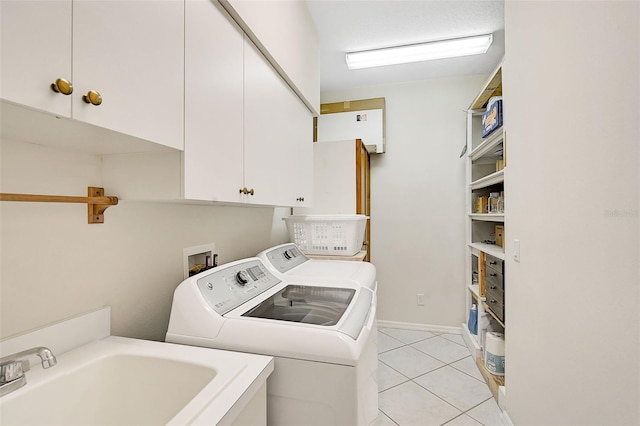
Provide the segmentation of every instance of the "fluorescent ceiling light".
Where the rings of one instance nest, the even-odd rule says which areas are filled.
[[[349,69],[356,69],[398,64],[479,54],[486,53],[492,42],[492,34],[477,36],[401,46],[365,51],[346,53],[346,61]]]

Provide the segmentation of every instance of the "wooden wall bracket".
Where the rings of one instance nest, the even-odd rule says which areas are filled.
[[[45,195],[23,194],[4,193],[0,193],[0,201],[42,202],[71,203],[86,203],[88,206],[88,224],[99,223],[104,223],[104,212],[108,207],[118,204],[118,198],[114,196],[104,196],[104,189],[99,187],[88,187],[88,197]]]

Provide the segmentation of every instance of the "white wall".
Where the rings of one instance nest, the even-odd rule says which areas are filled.
[[[458,157],[465,143],[465,110],[485,82],[485,75],[441,79],[402,84],[369,87],[343,92],[324,92],[320,99],[324,103],[381,97],[386,99],[386,129],[387,153],[371,156],[371,223],[372,263],[376,265],[378,273],[378,318],[382,320],[444,326],[458,326],[464,319],[464,165],[464,160]],[[416,298],[417,293],[425,294],[425,306],[417,306]]]
[[[0,202],[0,339],[105,305],[112,306],[112,332],[117,335],[159,340],[163,340],[167,328],[173,291],[183,278],[183,248],[214,242],[222,263],[254,255],[260,250],[289,240],[281,217],[289,213],[289,209],[251,208],[127,202],[123,201],[105,211],[105,224],[87,224],[87,207],[83,204],[57,204]],[[101,186],[100,157],[45,148],[40,146],[3,140],[1,144],[1,192],[65,195],[86,195],[87,186]]]
[[[506,40],[506,61],[504,69],[505,123],[508,132],[506,189],[507,197],[506,300],[507,312],[506,365],[507,412],[515,425],[640,425],[640,213],[640,129],[639,124],[640,110],[640,2],[571,2],[507,1],[505,8]],[[513,262],[513,238],[521,241],[521,263]]]

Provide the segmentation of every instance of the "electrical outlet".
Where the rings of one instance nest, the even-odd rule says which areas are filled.
[[[418,294],[416,295],[417,305],[420,306],[424,306],[424,294]]]

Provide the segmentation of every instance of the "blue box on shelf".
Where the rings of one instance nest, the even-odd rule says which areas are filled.
[[[503,125],[503,115],[502,100],[500,99],[493,102],[490,101],[487,110],[482,117],[482,139],[488,136]]]

